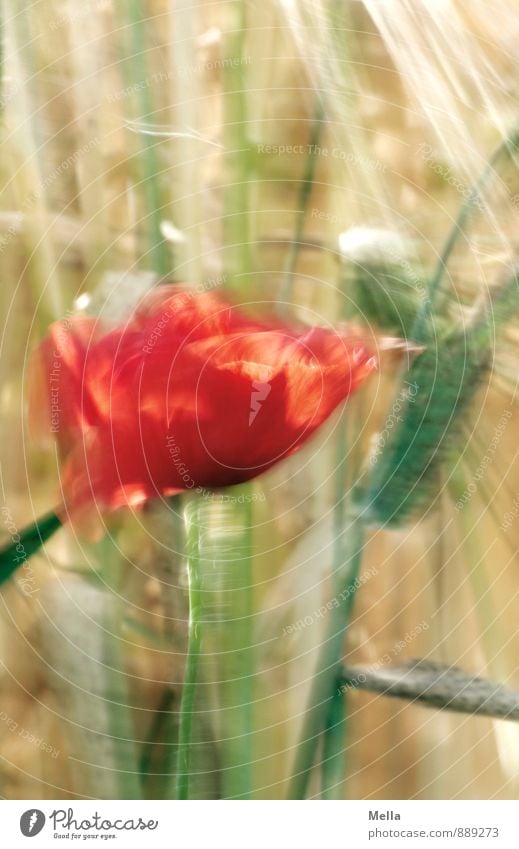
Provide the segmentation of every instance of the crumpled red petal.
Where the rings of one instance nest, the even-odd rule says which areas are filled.
[[[174,286],[162,286],[145,299],[125,325],[109,328],[92,319],[74,318],[54,325],[33,358],[30,396],[31,416],[56,437],[63,460],[62,488],[67,512],[73,518],[111,510],[198,487],[211,489],[243,482],[260,474],[301,447],[345,398],[376,368],[376,358],[358,335],[321,328],[295,328],[275,320],[256,319],[214,293],[195,294]],[[57,360],[58,381],[52,382]]]

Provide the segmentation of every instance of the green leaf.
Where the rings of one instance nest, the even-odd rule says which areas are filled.
[[[19,531],[11,532],[11,541],[0,550],[0,585],[9,580],[16,570],[29,560],[41,547],[61,526],[61,519],[52,511],[43,516],[34,523]]]

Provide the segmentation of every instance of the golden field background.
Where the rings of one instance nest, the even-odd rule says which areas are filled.
[[[228,287],[240,301],[285,302],[290,316],[320,322],[343,321],[350,305],[351,256],[340,257],[338,237],[355,227],[354,248],[375,265],[382,231],[390,231],[401,255],[425,276],[431,271],[467,189],[519,113],[517,61],[512,54],[519,32],[519,16],[507,0],[495,4],[442,2],[427,11],[425,2],[360,3],[212,2],[192,6],[162,2],[32,3],[11,0],[3,6],[0,247],[1,270],[0,447],[2,502],[18,528],[53,506],[60,490],[55,450],[34,444],[26,427],[26,370],[30,352],[53,320],[80,310],[121,316],[159,279]],[[32,562],[35,593],[27,597],[14,582],[1,591],[0,796],[12,799],[169,797],[169,732],[181,687],[186,630],[185,579],[176,530],[162,504],[152,504],[141,513],[116,518],[112,536],[94,546],[62,530]],[[517,418],[512,395],[517,363],[517,331],[511,326],[499,344],[495,379],[481,390],[468,423],[464,472],[469,482],[487,450],[504,410],[512,414],[476,492],[459,512],[446,489],[420,520],[397,531],[373,531],[362,569],[372,575],[359,590],[345,652],[348,662],[376,663],[388,653],[400,661],[425,656],[517,687],[517,521],[504,531],[501,526],[517,495]],[[352,406],[346,434],[335,418],[302,453],[253,484],[257,677],[254,780],[257,798],[282,798],[322,629],[318,622],[285,637],[284,628],[317,610],[326,598],[338,451],[345,440],[353,468],[364,461],[372,434],[383,425],[396,366],[389,358],[380,374]],[[345,798],[515,798],[519,789],[519,733],[514,723],[440,712],[380,696],[352,693],[345,746]],[[448,282],[466,307],[494,282],[504,261],[516,252],[519,180],[511,167],[491,186],[489,215],[476,218],[451,259]],[[304,222],[300,195],[319,101],[325,108]],[[217,501],[208,509],[214,524],[226,521],[226,509]],[[425,621],[428,626],[396,652],[393,648]],[[135,771],[144,761],[152,774],[139,784]],[[200,793],[216,793],[210,770]],[[300,226],[300,247],[294,260],[291,243]],[[200,739],[211,733],[200,721]]]

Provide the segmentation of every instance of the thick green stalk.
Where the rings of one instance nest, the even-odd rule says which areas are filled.
[[[194,790],[189,775],[196,749],[197,773],[202,774],[200,763],[208,759],[201,757],[203,744],[193,741],[196,695],[203,684],[204,696],[198,729],[203,718],[206,724],[211,722],[212,710],[211,693],[216,698],[217,710],[216,724],[220,746],[221,784],[223,798],[250,798],[252,794],[253,684],[254,662],[252,642],[251,505],[248,501],[219,504],[220,495],[211,499],[201,496],[188,503],[185,514],[186,520],[190,610],[188,652],[180,713],[177,795],[179,799],[193,798]],[[232,491],[245,495],[246,486]]]
[[[334,689],[340,676],[344,639],[354,599],[356,583],[362,560],[364,540],[364,524],[358,516],[352,516],[343,528],[341,537],[344,541],[343,555],[340,567],[333,577],[334,596],[327,631],[326,637],[320,649],[315,675],[313,679],[299,743],[297,747],[289,790],[289,799],[302,799],[306,797],[309,779],[314,764],[317,747],[321,733],[330,717],[330,710],[335,699]]]
[[[222,779],[224,798],[251,799],[253,790],[253,712],[254,654],[252,636],[253,596],[252,553],[252,505],[246,501],[231,510],[224,548],[228,543],[228,553],[222,565],[221,601],[224,614],[220,631],[220,644],[222,671],[220,689],[220,707],[222,723],[223,748],[221,757],[223,770]],[[248,485],[240,491],[249,490]]]

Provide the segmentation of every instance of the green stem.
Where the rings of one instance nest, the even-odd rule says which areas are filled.
[[[321,784],[323,797],[327,799],[339,798],[344,771],[344,724],[346,720],[346,699],[333,681],[330,709],[325,724],[323,743],[323,757],[321,765]],[[347,440],[346,425],[344,421],[337,427],[335,486],[335,502],[333,514],[333,575],[339,576],[344,563],[344,546],[342,540],[342,533],[346,520],[346,502],[350,500],[345,492],[344,470]]]
[[[251,798],[253,785],[252,766],[252,745],[253,733],[252,700],[254,662],[252,644],[252,547],[251,543],[252,505],[246,498],[241,506],[231,507],[228,516],[216,509],[215,514],[219,519],[219,542],[215,546],[215,557],[219,562],[221,573],[218,578],[223,616],[219,622],[217,650],[221,668],[218,687],[222,744],[222,785],[224,798]],[[228,183],[225,193],[224,238],[225,244],[225,267],[228,286],[236,292],[244,294],[253,265],[251,254],[252,227],[250,198],[252,174],[248,127],[247,57],[244,52],[247,28],[246,0],[235,0],[229,4],[229,30],[225,40],[226,58],[223,77],[224,84],[226,169]]]
[[[344,748],[346,723],[347,717],[346,698],[337,680],[334,684],[323,737],[323,757],[321,766],[322,778],[322,798],[327,800],[342,799],[342,788],[344,780],[345,765]]]
[[[187,510],[186,515],[187,529],[186,538],[188,558],[189,598],[189,626],[187,655],[180,710],[177,777],[177,799],[182,800],[189,799],[192,746],[192,727],[202,642],[202,591],[200,569],[199,542],[199,530],[197,520],[193,521],[192,511]],[[190,506],[196,510],[196,504]]]
[[[459,210],[455,223],[451,229],[437,264],[436,269],[429,283],[427,297],[418,313],[410,335],[412,339],[419,341],[422,337],[424,328],[428,323],[448,262],[460,236],[464,232],[465,226],[475,208],[482,201],[482,193],[489,179],[494,175],[496,166],[504,154],[513,155],[519,143],[519,129],[516,127],[499,145],[494,152],[471,188]]]
[[[148,235],[148,250],[153,268],[161,277],[171,273],[172,264],[170,250],[161,233],[161,221],[163,214],[163,201],[160,183],[160,168],[156,149],[157,141],[154,137],[146,134],[140,134],[141,155],[138,159],[139,181],[143,187]],[[150,83],[150,74],[146,57],[145,25],[144,12],[145,7],[141,0],[129,0],[125,16],[129,30],[127,37],[128,41],[128,54],[122,66],[126,86],[133,92],[136,105],[137,121],[145,119],[154,112]]]
[[[222,672],[220,676],[220,709],[223,742],[222,757],[222,778],[224,798],[251,799],[253,788],[253,707],[254,655],[252,639],[253,590],[251,529],[252,525],[252,504],[246,502],[231,508],[226,533],[229,554],[222,565],[221,602],[224,615],[221,625],[219,643],[222,661]]]
[[[334,576],[334,600],[338,604],[331,609],[326,639],[322,645],[317,664],[317,670],[313,680],[300,739],[296,752],[289,792],[289,799],[302,799],[306,797],[309,779],[314,764],[316,751],[321,733],[326,725],[335,696],[331,695],[340,675],[345,632],[349,621],[355,593],[356,579],[359,573],[363,555],[364,527],[362,520],[353,516],[349,523],[342,529],[342,535],[346,542],[341,568]]]
[[[186,516],[190,614],[188,653],[180,712],[177,799],[193,798],[189,782],[189,770],[194,750],[192,738],[196,690],[204,683],[204,693],[215,692],[218,703],[217,732],[220,743],[221,782],[223,798],[250,798],[252,794],[253,684],[254,662],[252,640],[252,578],[251,503],[223,504],[202,497],[193,499],[187,506]],[[212,712],[209,697],[204,697],[203,713],[210,718]],[[205,669],[203,683],[200,667],[203,659]],[[200,654],[203,639],[204,657]],[[202,759],[197,755],[197,766]]]
[[[225,116],[228,184],[225,193],[225,214],[224,219],[226,260],[225,264],[229,286],[238,290],[243,289],[247,275],[251,269],[251,229],[249,196],[251,175],[251,162],[247,124],[247,107],[246,58],[244,51],[246,24],[246,0],[238,0],[232,4],[236,8],[230,22],[232,30],[226,37],[226,61],[223,75],[225,95]]]
[[[283,311],[289,306],[292,298],[292,284],[303,236],[307,209],[316,171],[318,157],[316,151],[320,141],[323,127],[324,114],[324,105],[322,97],[318,95],[315,106],[312,122],[304,173],[300,184],[298,201],[296,213],[296,223],[294,235],[287,256],[284,274],[280,292],[281,307]]]
[[[347,452],[348,440],[348,426],[360,429],[366,417],[363,408],[362,392],[354,400],[352,409],[351,404],[348,418],[340,421],[337,427],[335,451],[335,484],[333,518],[333,575],[338,576],[338,593],[342,588],[340,584],[345,554],[342,535],[347,519],[347,512],[351,505],[351,497],[348,487],[348,482],[357,479],[359,472],[356,462],[347,462],[347,458],[354,458],[352,452]],[[323,739],[323,756],[321,764],[321,787],[323,799],[341,799],[345,768],[344,748],[347,713],[346,697],[335,681],[332,684],[331,701],[325,725]],[[347,309],[341,309],[339,318],[344,321],[351,317]]]

